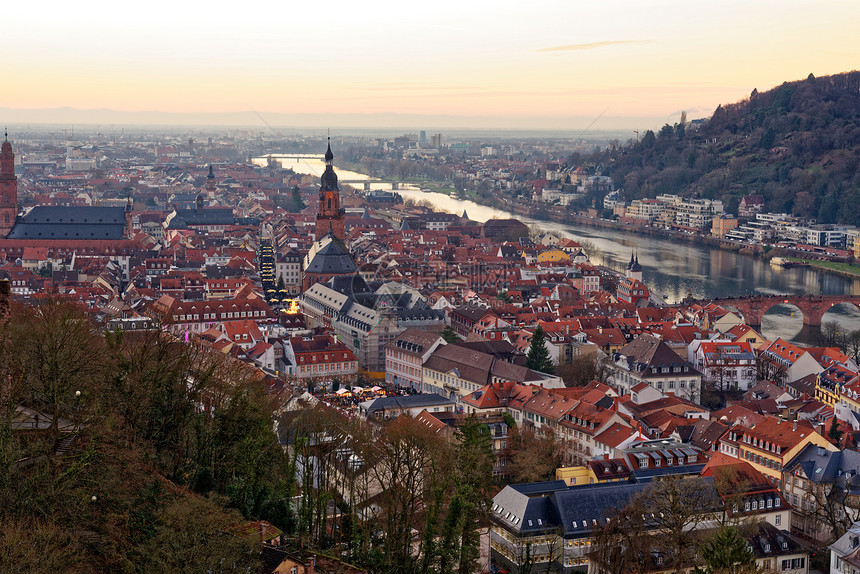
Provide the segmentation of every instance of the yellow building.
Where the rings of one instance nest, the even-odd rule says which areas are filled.
[[[842,388],[853,384],[857,382],[858,376],[856,372],[838,363],[833,363],[823,371],[819,373],[816,380],[815,393],[816,399],[830,406],[833,406],[840,402],[840,395]]]
[[[538,254],[537,259],[538,264],[539,263],[570,262],[570,255],[559,249],[548,249]]]
[[[840,403],[843,408],[849,410],[854,413],[860,413],[860,383],[855,382],[847,385],[840,394]],[[847,414],[846,416],[840,418],[847,418]]]
[[[575,466],[571,467],[561,467],[556,469],[555,476],[556,480],[562,480],[569,486],[577,485],[589,484],[597,482],[593,474],[592,474],[587,466]]]

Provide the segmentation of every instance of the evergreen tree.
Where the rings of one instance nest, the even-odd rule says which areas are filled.
[[[828,433],[828,438],[837,446],[839,446],[843,435],[843,431],[839,429],[837,418],[838,417],[834,416]]]
[[[543,329],[539,324],[534,332],[526,359],[525,367],[540,372],[551,374],[554,373],[554,367],[547,348]]]
[[[743,536],[733,526],[724,526],[716,531],[714,535],[702,544],[701,555],[707,566],[706,572],[710,573],[721,572],[746,572],[755,568],[755,557]]]
[[[459,339],[454,329],[449,324],[441,331],[441,336],[444,341],[449,344],[456,343]]]
[[[306,206],[303,200],[300,190],[298,186],[294,186],[292,193],[292,212],[297,213],[302,211]]]

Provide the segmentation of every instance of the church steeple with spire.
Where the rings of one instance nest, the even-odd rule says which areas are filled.
[[[4,140],[0,149],[0,238],[4,238],[8,235],[15,223],[18,211],[17,184],[17,179],[14,168],[14,155],[11,144],[8,140],[8,133],[4,133]]]
[[[339,186],[337,176],[334,171],[332,162],[334,156],[331,149],[329,137],[327,150],[324,157],[326,165],[325,170],[321,177],[318,210],[315,229],[315,239],[319,240],[330,232],[343,242],[345,235],[345,210],[341,207]]]

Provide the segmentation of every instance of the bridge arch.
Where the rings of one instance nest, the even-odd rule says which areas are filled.
[[[766,309],[762,315],[759,331],[766,340],[774,340],[778,335],[789,340],[793,340],[798,337],[807,323],[806,318],[801,308],[791,302],[787,302],[783,301],[776,301]]]
[[[835,323],[841,328],[849,328],[849,323],[860,321],[860,306],[852,302],[843,302],[839,303],[835,303],[831,305],[823,311],[820,321],[822,326],[828,323]]]
[[[860,307],[860,295],[751,295],[753,296],[720,298],[712,300],[716,304],[735,308],[744,318],[747,323],[752,326],[760,326],[762,316],[773,307],[780,304],[790,304],[795,306],[802,312],[804,325],[817,326],[821,325],[822,316],[832,307],[844,303]],[[710,301],[701,301],[698,303],[706,303]]]

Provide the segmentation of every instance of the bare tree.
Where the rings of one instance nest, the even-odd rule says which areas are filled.
[[[532,482],[551,479],[554,475],[555,469],[560,466],[563,461],[563,453],[560,442],[551,436],[539,436],[531,429],[517,425],[512,429],[509,444],[508,470],[512,482]]]
[[[413,549],[412,537],[421,525],[424,501],[429,501],[436,486],[432,481],[444,479],[440,468],[452,459],[449,444],[432,429],[409,416],[399,416],[383,428],[368,457],[370,472],[385,496],[380,498],[380,524],[385,534],[385,567],[391,569],[395,565],[412,568],[417,561]]]
[[[587,385],[593,381],[597,381],[603,383],[607,383],[611,375],[611,365],[608,357],[598,358],[596,353],[577,356],[567,365],[561,366],[557,368],[557,372],[563,379],[567,387],[579,387]]]
[[[814,530],[812,534],[815,538],[823,541],[829,544],[840,538],[855,521],[860,520],[860,495],[856,494],[860,485],[860,477],[855,473],[850,476],[844,474],[832,482],[825,483],[821,482],[817,483],[809,482],[809,499],[800,501],[800,505],[795,505],[795,509]]]
[[[597,527],[594,533],[594,542],[589,559],[597,566],[597,571],[609,574],[641,574],[647,570],[647,563],[641,558],[650,552],[650,537],[645,522],[645,509],[639,500],[634,499],[631,503]]]
[[[637,496],[637,502],[644,511],[646,520],[654,534],[652,540],[656,548],[668,557],[673,568],[680,573],[691,564],[695,563],[695,553],[700,540],[698,530],[709,524],[716,524],[722,509],[722,504],[716,489],[712,483],[701,478],[684,478],[673,476],[656,482]]]
[[[30,406],[50,415],[50,430],[54,438],[58,438],[60,418],[74,416],[76,398],[95,389],[95,382],[99,374],[103,355],[103,339],[97,335],[89,318],[80,307],[60,300],[48,299],[38,306],[25,308],[13,306],[9,330],[10,357],[13,361],[11,377],[22,384],[17,390],[18,397]]]
[[[785,386],[787,375],[786,370],[780,367],[773,362],[760,355],[756,359],[756,381],[770,381],[780,386]]]

